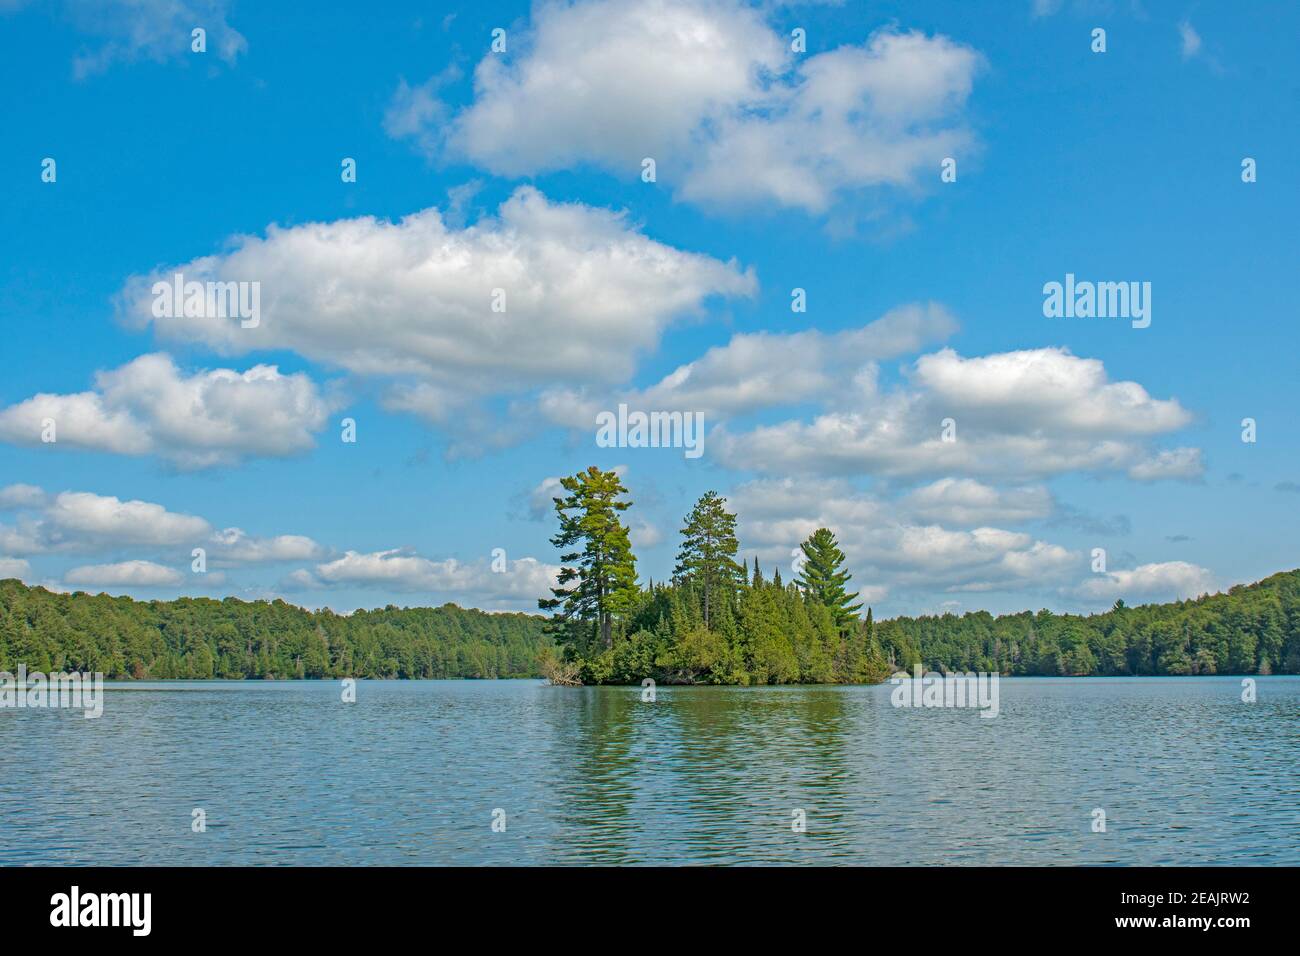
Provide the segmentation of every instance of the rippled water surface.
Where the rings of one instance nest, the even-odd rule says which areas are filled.
[[[357,704],[342,704],[339,683],[184,682],[109,686],[103,718],[86,721],[79,712],[0,710],[0,864],[457,864],[632,863],[1075,864],[1300,864],[1300,677],[1258,678],[1258,702],[1242,703],[1240,678],[1089,679],[1003,679],[1000,717],[983,720],[977,711],[894,709],[889,687],[659,688],[657,702],[642,703],[639,688],[554,689],[539,682],[360,682]],[[1105,809],[1107,832],[1092,833],[1093,808]],[[207,832],[191,832],[193,809],[206,811]],[[792,833],[793,810],[806,813],[807,833]],[[493,810],[505,811],[506,832],[492,832]]]

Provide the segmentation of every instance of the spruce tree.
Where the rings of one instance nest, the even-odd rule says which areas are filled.
[[[683,539],[674,574],[679,581],[694,584],[702,592],[704,627],[709,629],[713,611],[720,602],[731,602],[738,588],[743,586],[745,571],[734,559],[739,546],[735,531],[736,516],[725,509],[725,500],[713,491],[708,491],[697,501],[681,531]]]
[[[830,529],[820,528],[800,545],[805,560],[796,584],[813,600],[829,608],[838,626],[842,629],[848,628],[856,619],[856,614],[863,605],[851,602],[856,595],[845,590],[845,586],[852,576],[849,572],[841,570],[846,559]]]
[[[560,523],[560,532],[550,540],[559,549],[574,549],[560,555],[564,566],[558,576],[558,587],[551,589],[553,598],[539,600],[539,608],[556,612],[552,620],[555,633],[560,640],[572,641],[576,627],[589,623],[597,632],[604,648],[612,648],[612,631],[614,619],[630,610],[639,597],[634,556],[631,549],[628,529],[618,517],[632,504],[620,498],[628,492],[616,473],[591,466],[587,470],[560,480],[569,496],[553,498]]]

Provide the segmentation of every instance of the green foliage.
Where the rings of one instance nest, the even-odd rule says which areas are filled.
[[[619,514],[631,505],[620,497],[627,492],[616,475],[593,467],[561,482],[570,496],[555,499],[561,530],[552,541],[559,548],[582,548],[561,555],[566,565],[552,599],[539,601],[541,608],[556,611],[551,624],[570,665],[584,683],[637,683],[648,677],[662,683],[762,684],[781,683],[876,682],[886,677],[887,667],[866,623],[840,621],[835,609],[797,587],[782,584],[778,570],[770,582],[764,581],[756,561],[752,580],[747,580],[746,568],[736,563],[735,515],[725,510],[725,499],[711,491],[702,496],[684,522],[682,545],[672,583],[636,588],[633,556]],[[836,570],[844,558],[818,552],[831,566],[830,578],[842,584],[849,576]]]
[[[852,576],[842,569],[845,558],[834,535],[829,529],[819,528],[800,547],[805,560],[796,583],[814,600],[830,609],[837,627],[844,629],[852,627],[857,621],[857,613],[862,607],[862,603],[853,603],[854,594],[846,590],[845,586]]]
[[[894,668],[910,670],[919,661],[926,669],[996,671],[1008,675],[1080,676],[1095,675],[1186,675],[1300,673],[1300,570],[1280,573],[1252,585],[1234,587],[1227,593],[1167,604],[1130,607],[1120,600],[1106,613],[1085,616],[1024,613],[994,617],[986,612],[896,619],[874,624],[879,646]]]
[[[448,604],[438,608],[388,608],[342,616],[326,610],[313,613],[278,600],[273,602],[183,598],[168,602],[138,602],[124,596],[54,593],[13,580],[0,581],[0,670],[14,671],[21,661],[31,670],[101,672],[113,678],[260,678],[273,679],[362,677],[371,678],[494,678],[539,676],[538,654],[548,644],[541,617],[522,614],[489,614]]]
[[[663,684],[875,683],[888,675],[888,668],[865,623],[845,633],[837,626],[831,611],[792,585],[761,581],[756,585],[745,583],[728,593],[715,595],[711,627],[704,624],[703,590],[685,583],[660,584],[641,591],[636,605],[615,633],[611,647],[582,655],[572,647],[568,648],[586,683],[636,684],[648,676]]]
[[[706,628],[710,626],[713,606],[731,602],[737,590],[744,585],[745,571],[734,559],[739,546],[735,530],[737,516],[725,510],[725,500],[713,491],[709,491],[696,503],[681,532],[683,539],[674,574],[676,582],[690,585],[700,590],[703,596],[703,621]]]
[[[621,619],[637,598],[635,559],[631,550],[629,532],[618,516],[631,505],[620,498],[627,490],[616,473],[593,467],[560,481],[569,496],[553,498],[561,529],[551,540],[556,547],[570,550],[560,556],[564,564],[551,598],[538,600],[540,609],[554,611],[550,630],[559,643],[574,647],[580,655],[588,653],[594,645],[612,648],[614,622]]]

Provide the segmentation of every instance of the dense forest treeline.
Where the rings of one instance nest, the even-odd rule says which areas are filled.
[[[756,569],[752,579],[718,607],[711,625],[704,627],[701,589],[677,584],[653,585],[629,611],[627,628],[607,650],[588,648],[577,656],[583,683],[635,683],[648,675],[661,682],[699,682],[736,684],[873,682],[920,664],[924,670],[997,672],[1007,676],[1182,675],[1300,673],[1300,570],[1280,573],[1255,584],[1233,587],[1229,592],[1174,603],[1128,607],[1121,601],[1108,612],[1083,616],[1042,611],[996,616],[985,611],[872,621],[871,615],[840,630],[826,608],[808,599],[796,584],[782,584],[779,571],[766,583]]]
[[[1054,614],[1047,610],[994,617],[985,612],[879,621],[875,630],[881,649],[894,664],[909,670],[919,661],[926,669],[996,671],[1006,675],[1171,675],[1300,673],[1300,570],[1278,573],[1255,584],[1234,586],[1228,592],[1174,603],[1128,607],[1121,600],[1108,612],[1086,616]]]
[[[498,678],[539,676],[538,653],[546,642],[541,617],[524,614],[491,614],[450,604],[437,608],[389,608],[340,615],[327,610],[311,612],[279,600],[248,602],[233,599],[184,598],[163,602],[81,593],[61,594],[6,579],[0,582],[0,671],[14,672],[21,661],[31,671],[101,672],[112,678],[162,679],[183,678]]]
[[[801,544],[790,582],[737,559],[736,517],[714,491],[702,495],[684,521],[676,565],[669,580],[641,585],[623,513],[631,505],[619,474],[593,467],[560,480],[565,494],[554,498],[562,566],[550,597],[538,601],[552,615],[494,614],[455,606],[359,611],[349,615],[308,611],[281,601],[193,598],[162,602],[81,593],[59,594],[13,580],[0,581],[0,670],[86,671],[131,678],[484,678],[544,676],[563,684],[638,683],[646,678],[677,684],[873,683],[900,669],[997,672],[1007,675],[1173,675],[1300,673],[1300,571],[1286,572],[1222,594],[1168,604],[1128,607],[1121,600],[1107,613],[1084,616],[1038,611],[995,617],[986,612],[874,621],[870,607],[865,614],[833,531],[820,527]]]
[[[643,679],[744,683],[873,681],[921,662],[924,669],[997,671],[1005,675],[1163,675],[1300,673],[1300,569],[1195,600],[1115,609],[1088,616],[1025,612],[995,617],[985,612],[865,622],[844,635],[825,611],[809,605],[797,586],[751,574],[734,603],[713,608],[709,627],[703,627],[703,594],[687,586],[655,583],[643,591],[618,642],[588,661],[587,681],[636,683]],[[491,614],[457,607],[382,609],[341,616],[327,610],[313,613],[285,603],[183,598],[165,603],[82,593],[63,594],[0,580],[0,671],[15,671],[19,662],[39,671],[100,671],[115,678],[480,678],[540,676],[542,663],[555,656],[540,616],[523,614]]]

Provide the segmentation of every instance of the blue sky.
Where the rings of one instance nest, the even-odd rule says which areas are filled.
[[[0,160],[0,318],[7,334],[0,390],[0,574],[54,587],[167,598],[180,594],[281,598],[316,608],[457,603],[494,609],[532,609],[556,563],[547,482],[591,464],[624,468],[642,578],[670,573],[683,514],[703,491],[717,488],[739,512],[743,554],[790,573],[790,549],[822,523],[836,531],[876,616],[979,608],[1083,610],[1199,594],[1294,567],[1300,480],[1296,459],[1297,64],[1300,11],[1286,3],[864,3],[747,6],[738,2],[595,0],[570,4],[333,4],[0,2],[0,78],[6,121]],[[213,317],[167,320],[151,315],[151,281],[175,274],[261,283],[260,326]],[[688,460],[680,448],[597,448],[594,415],[617,406],[704,414],[704,455]],[[1043,286],[1070,273],[1082,280],[1151,283],[1151,320],[1044,317]],[[207,29],[207,52],[190,51],[192,27]],[[940,161],[956,158],[957,181],[940,182]],[[191,571],[192,548],[207,552],[207,574]],[[506,312],[490,311],[491,289],[506,289]],[[642,157],[656,159],[656,182],[642,182]],[[1242,182],[1242,158],[1256,160],[1257,182]],[[793,288],[806,290],[807,312],[791,311]],[[357,442],[340,440],[343,419],[356,420]],[[1242,442],[1242,419],[1256,420],[1257,441]],[[341,181],[343,158],[356,160],[356,182]],[[946,417],[956,421],[956,442],[939,440]],[[493,29],[505,29],[506,51],[491,52]],[[55,420],[57,441],[40,441],[44,419]]]

